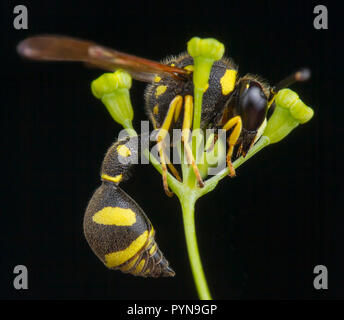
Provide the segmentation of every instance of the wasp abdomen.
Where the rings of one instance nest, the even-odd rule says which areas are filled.
[[[126,139],[115,143],[110,147],[104,159],[101,172],[102,184],[94,193],[87,207],[84,218],[84,231],[87,241],[94,252],[103,263],[110,269],[118,269],[123,272],[145,277],[174,276],[174,271],[169,267],[169,263],[164,257],[157,245],[155,239],[155,231],[150,221],[138,204],[117,185],[128,177],[128,171],[131,165],[135,163],[137,152],[137,137]]]
[[[169,267],[169,263],[163,255],[161,251],[158,247],[154,238],[154,231],[152,228],[150,239],[144,250],[139,254],[135,256],[124,264],[118,267],[122,272],[129,273],[139,276],[148,277],[170,277],[175,275],[175,272]]]

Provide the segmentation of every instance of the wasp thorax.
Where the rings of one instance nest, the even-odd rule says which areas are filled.
[[[240,83],[238,95],[238,101],[237,110],[242,119],[243,125],[244,128],[249,131],[254,131],[258,129],[264,121],[266,116],[267,108],[267,98],[265,94],[261,85],[257,81],[249,80],[242,80]]]

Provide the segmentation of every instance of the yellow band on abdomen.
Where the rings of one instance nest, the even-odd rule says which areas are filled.
[[[105,258],[106,266],[110,268],[116,267],[122,264],[127,261],[131,258],[142,249],[146,242],[148,238],[148,231],[145,231],[136,239],[125,249],[120,251],[113,252],[105,255]]]
[[[116,183],[119,183],[122,179],[122,174],[117,175],[114,177],[110,176],[106,174],[102,174],[101,177],[102,179]]]
[[[95,213],[92,218],[92,220],[96,223],[105,225],[128,226],[129,226],[133,225],[136,221],[136,216],[135,212],[130,209],[115,207],[108,206]]]

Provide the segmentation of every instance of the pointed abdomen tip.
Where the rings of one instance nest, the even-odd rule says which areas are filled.
[[[176,273],[175,272],[173,269],[168,266],[163,270],[162,275],[164,277],[174,277]]]

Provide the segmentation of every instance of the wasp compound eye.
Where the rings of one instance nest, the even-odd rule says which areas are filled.
[[[238,110],[243,122],[243,127],[248,130],[251,131],[257,130],[263,122],[265,118],[267,110],[267,98],[263,91],[262,87],[256,81],[250,81],[243,84],[240,91],[239,96],[239,101]]]

